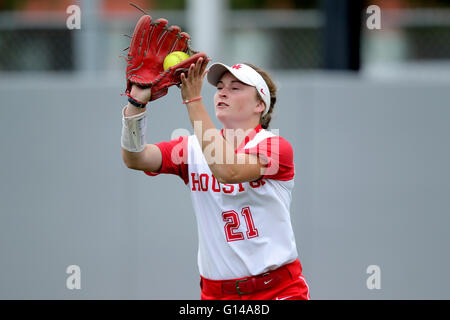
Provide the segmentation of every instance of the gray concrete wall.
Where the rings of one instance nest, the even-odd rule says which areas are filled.
[[[177,176],[152,177],[127,169],[122,162],[120,147],[121,122],[120,113],[126,99],[119,94],[124,90],[122,78],[115,75],[102,78],[102,82],[63,75],[9,75],[0,77],[1,116],[0,123],[1,164],[0,169],[0,299],[199,299],[196,224],[188,190]],[[449,270],[450,180],[450,93],[448,82],[442,81],[371,80],[358,76],[311,73],[295,74],[281,73],[274,75],[280,87],[279,100],[272,126],[293,144],[296,168],[296,182],[292,207],[292,219],[300,255],[313,299],[449,299]],[[148,142],[168,141],[175,128],[192,129],[177,88],[171,88],[168,96],[153,103],[149,113]],[[66,267],[79,264],[81,271],[81,290],[66,289]],[[369,290],[366,285],[368,265],[378,265],[381,270],[381,290]],[[205,84],[204,101],[211,101],[214,89]]]

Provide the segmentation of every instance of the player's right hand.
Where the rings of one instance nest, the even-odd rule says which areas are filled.
[[[200,57],[196,63],[191,64],[188,70],[187,75],[183,72],[180,77],[182,82],[181,91],[182,99],[185,100],[191,99],[200,96],[202,88],[204,78],[208,71],[206,68],[210,60],[209,58],[204,58]]]

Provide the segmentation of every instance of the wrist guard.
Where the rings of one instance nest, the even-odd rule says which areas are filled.
[[[146,111],[136,115],[129,117],[125,117],[124,113],[126,106],[122,111],[122,131],[121,144],[122,148],[130,152],[140,152],[144,150],[146,143],[146,134],[147,124]]]

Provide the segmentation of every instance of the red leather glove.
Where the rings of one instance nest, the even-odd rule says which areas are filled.
[[[182,31],[178,26],[168,26],[168,21],[165,19],[158,19],[153,22],[151,16],[145,14],[139,20],[135,28],[129,49],[127,59],[128,62],[126,70],[127,88],[126,92],[130,93],[132,84],[136,84],[142,87],[151,87],[151,100],[155,100],[167,94],[169,87],[173,85],[181,85],[180,74],[188,70],[191,64],[196,62],[200,57],[207,58],[206,54],[193,51],[190,46],[190,35]],[[165,57],[173,51],[182,51],[187,53],[191,57],[164,71],[163,64]]]

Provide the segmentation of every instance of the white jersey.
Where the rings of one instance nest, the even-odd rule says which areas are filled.
[[[264,129],[259,124],[235,152],[256,154],[268,161],[268,166],[276,169],[271,174],[267,168],[264,176],[256,181],[233,184],[220,184],[212,174],[195,135],[157,144],[161,149],[163,156],[163,165],[158,173],[145,173],[152,175],[163,173],[173,173],[179,175],[190,189],[193,207],[196,215],[199,241],[198,256],[199,273],[205,278],[216,280],[234,279],[263,273],[277,268],[296,259],[298,255],[290,218],[291,193],[294,186],[294,172],[292,146],[285,140]],[[174,154],[178,154],[183,161],[176,161]]]

